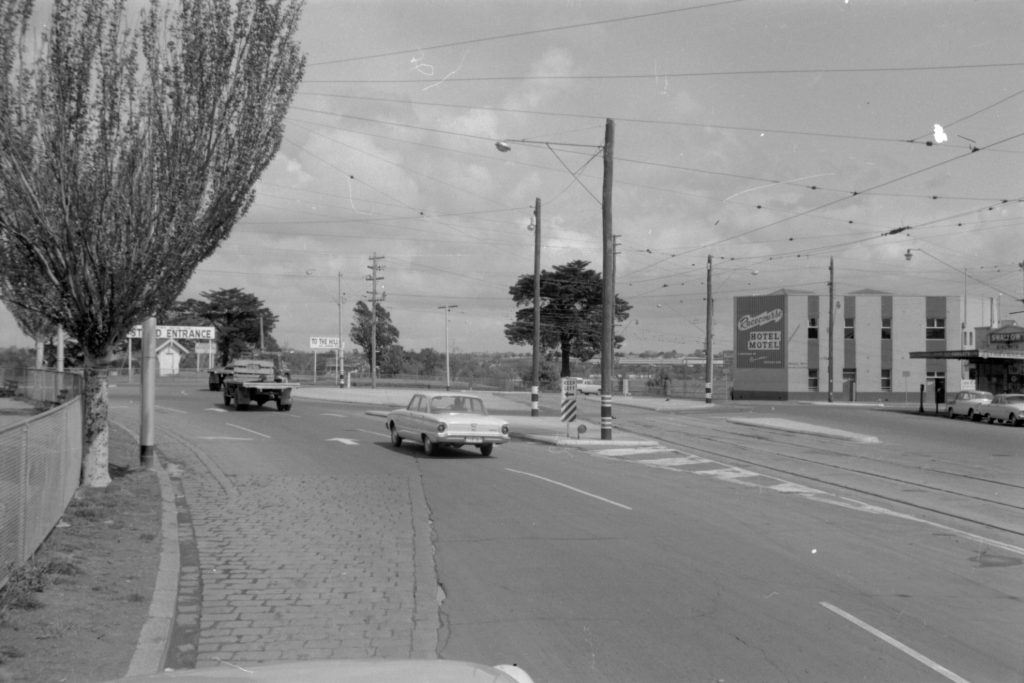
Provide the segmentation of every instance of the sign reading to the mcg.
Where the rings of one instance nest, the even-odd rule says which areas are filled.
[[[323,349],[339,349],[339,337],[310,337],[310,349],[316,350]]]
[[[785,329],[785,296],[760,296],[758,297],[741,297],[736,300],[736,365],[740,368],[763,368],[780,369],[785,367],[784,333]]]
[[[167,326],[156,325],[156,339],[163,339],[191,340],[206,341],[211,341],[215,339],[215,327]],[[142,338],[142,325],[136,325],[128,334],[129,339]]]

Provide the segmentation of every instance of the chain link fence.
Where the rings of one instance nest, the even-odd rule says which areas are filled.
[[[42,405],[58,404],[46,411],[0,428],[0,586],[5,585],[12,569],[31,557],[59,521],[80,482],[83,451],[83,413],[81,399],[82,377],[73,374],[38,370],[28,370],[15,376],[4,374],[3,379],[4,392]]]

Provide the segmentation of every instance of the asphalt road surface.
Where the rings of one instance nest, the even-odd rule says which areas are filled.
[[[390,447],[381,419],[353,406],[298,401],[293,411],[226,412],[211,392],[160,388],[158,419],[203,449],[232,485],[242,488],[267,477],[376,482],[419,481],[426,499],[439,609],[437,653],[442,658],[521,664],[537,681],[638,681],[1020,681],[1024,665],[1024,474],[1021,464],[1024,430],[890,413],[777,406],[775,414],[880,435],[879,443],[848,442],[767,430],[729,422],[732,417],[762,415],[770,406],[728,406],[684,415],[616,410],[616,429],[631,429],[658,440],[657,447],[580,449],[517,441],[497,448],[490,459],[468,449],[426,459],[418,446]],[[597,408],[584,400],[581,415]]]

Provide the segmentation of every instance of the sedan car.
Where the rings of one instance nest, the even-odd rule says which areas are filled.
[[[483,456],[489,456],[495,444],[507,443],[510,439],[508,423],[502,419],[488,415],[482,399],[472,394],[452,392],[418,393],[413,395],[406,407],[392,411],[386,416],[386,426],[390,434],[392,445],[398,447],[407,439],[421,443],[427,456],[433,455],[438,446],[447,445],[458,447],[467,445],[477,447]]]
[[[981,421],[986,414],[987,406],[993,401],[993,396],[990,392],[973,390],[965,390],[957,393],[953,400],[947,407],[947,413],[950,418],[965,417],[974,421]]]
[[[997,394],[990,405],[986,407],[986,416],[990,424],[999,421],[1015,426],[1024,422],[1024,394]]]

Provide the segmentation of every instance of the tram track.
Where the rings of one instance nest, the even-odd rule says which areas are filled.
[[[673,425],[657,424],[658,441],[682,452],[749,469],[763,474],[806,482],[832,490],[864,496],[1008,534],[1024,539],[1024,486],[987,477],[880,460],[866,456],[840,444],[807,443],[806,438],[790,435],[783,448],[772,438],[763,434],[729,434],[705,420],[691,422],[694,430],[683,436],[672,432],[679,428],[678,417]],[[915,490],[949,498],[941,507],[933,501],[914,500],[911,495],[896,495],[891,491],[869,485],[869,480],[893,487],[911,487]],[[930,475],[968,480],[993,489],[991,493],[958,489],[946,484],[924,481]],[[913,471],[921,475],[916,477],[894,471],[879,471],[827,461],[839,457],[857,459],[884,468]],[[996,521],[1019,515],[1020,523],[1014,527]],[[859,483],[842,481],[843,477],[859,477]],[[749,458],[737,453],[754,451],[757,455]],[[818,472],[799,471],[800,467],[817,468]]]

